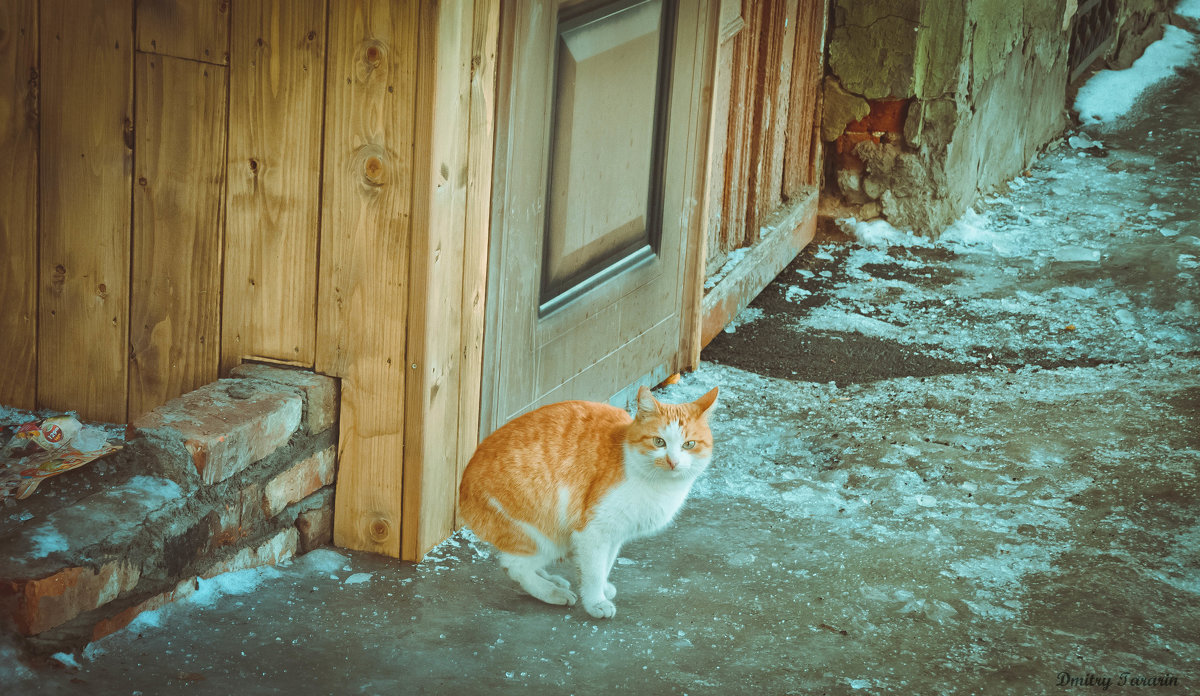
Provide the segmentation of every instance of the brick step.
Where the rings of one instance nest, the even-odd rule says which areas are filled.
[[[54,477],[42,484],[35,496],[45,496],[28,513],[9,514],[21,522],[0,529],[0,609],[30,650],[39,652],[75,649],[127,625],[140,613],[188,595],[198,578],[281,561],[331,541],[333,490],[336,468],[337,380],[321,375],[261,365],[242,365],[233,375],[184,395],[137,419],[128,429],[126,449],[105,458],[105,465],[86,467],[60,477],[84,476],[63,483],[63,495],[56,496]]]

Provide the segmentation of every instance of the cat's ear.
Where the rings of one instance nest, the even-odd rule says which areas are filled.
[[[638,415],[650,415],[658,412],[658,402],[653,396],[648,386],[642,385],[638,391],[637,399]]]
[[[701,413],[701,415],[706,417],[716,404],[718,395],[719,387],[714,387],[713,389],[695,401],[693,403]]]

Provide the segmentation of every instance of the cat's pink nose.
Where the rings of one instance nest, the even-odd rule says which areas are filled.
[[[669,468],[673,470],[677,468],[679,462],[669,457],[665,460],[667,461]]]

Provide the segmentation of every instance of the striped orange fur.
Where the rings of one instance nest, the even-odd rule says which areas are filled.
[[[530,594],[552,604],[574,604],[577,598],[566,579],[547,573],[546,566],[569,555],[574,557],[580,568],[580,589],[587,611],[597,617],[615,614],[611,600],[616,591],[606,578],[622,544],[631,539],[652,534],[669,524],[697,477],[708,466],[714,445],[706,417],[716,403],[717,388],[690,404],[663,404],[642,386],[635,417],[609,404],[575,401],[552,404],[516,418],[484,439],[467,466],[460,486],[459,513],[475,534],[496,547],[505,570]]]

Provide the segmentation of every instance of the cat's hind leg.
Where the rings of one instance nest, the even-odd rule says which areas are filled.
[[[555,560],[556,556],[552,554],[546,554],[540,550],[532,555],[520,555],[503,552],[498,552],[499,561],[511,578],[533,597],[550,604],[574,606],[578,597],[569,588],[569,583],[561,577],[549,574],[545,569],[546,565]]]
[[[570,582],[562,576],[553,574],[543,568],[537,571],[540,576],[561,588],[568,590],[570,589]]]

